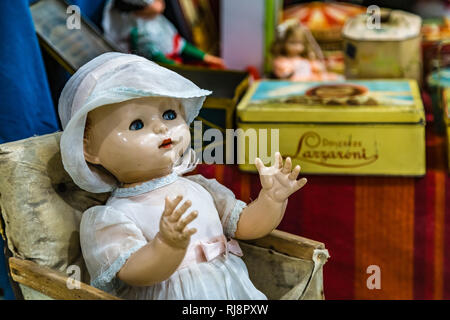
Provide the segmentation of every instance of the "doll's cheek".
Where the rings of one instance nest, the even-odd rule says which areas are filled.
[[[185,138],[177,147],[176,152],[176,156],[181,156],[190,146],[190,141],[186,139]]]
[[[156,136],[152,134],[147,134],[149,135],[144,135],[140,137],[135,140],[135,145],[139,146],[139,148],[147,149],[150,148],[154,148],[158,146],[158,142],[161,140],[156,137]]]
[[[174,137],[177,137],[183,140],[187,140],[190,141],[190,133],[189,128],[185,123],[181,123],[181,124],[175,126],[170,129],[170,135]]]
[[[182,138],[181,149],[182,147],[183,152],[190,147],[191,143],[191,138],[190,133],[188,130],[187,132]]]
[[[118,143],[128,143],[129,140],[127,136],[124,132],[117,132],[116,134],[116,138],[118,141]]]

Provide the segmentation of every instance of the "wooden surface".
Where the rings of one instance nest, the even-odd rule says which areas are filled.
[[[72,300],[98,300],[102,299],[107,300],[118,300],[119,298],[83,283],[79,283],[80,287],[79,289],[69,289],[67,286],[68,277],[62,273],[40,266],[31,261],[21,259],[12,257],[9,261],[10,268],[12,279],[17,282],[27,286],[48,296],[55,299]]]
[[[67,286],[68,277],[64,274],[41,266],[32,261],[11,257],[9,263],[12,279],[17,282],[33,289],[55,299],[72,300],[94,300],[101,299],[105,300],[120,299],[116,297],[84,283],[79,283],[80,289],[69,289]],[[323,243],[318,242],[277,230],[273,230],[271,234],[263,238],[244,242],[263,248],[267,248],[286,255],[307,260],[311,260],[314,249],[324,249],[325,247]]]
[[[278,230],[274,230],[268,235],[259,239],[244,241],[250,243],[263,248],[272,249],[278,252],[294,257],[308,260],[312,260],[313,253],[315,249],[325,249],[325,245],[323,243],[312,240],[292,234]]]

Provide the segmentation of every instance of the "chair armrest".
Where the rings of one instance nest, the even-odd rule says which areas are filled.
[[[245,240],[244,242],[255,245],[261,247],[273,250],[290,256],[308,260],[312,260],[313,256],[314,250],[319,249],[325,249],[325,245],[323,243],[312,240],[302,237],[278,230],[273,230],[271,233],[262,238],[251,240]]]
[[[119,298],[84,283],[80,282],[80,289],[69,289],[67,286],[68,277],[64,274],[46,267],[42,267],[32,261],[11,257],[9,260],[10,273],[13,280],[55,299],[74,300],[120,300]],[[325,244],[278,230],[274,230],[264,238],[242,241],[256,246],[269,249],[294,257],[307,260],[312,260],[315,249],[325,249]]]
[[[54,299],[75,300],[120,300],[120,299],[103,291],[81,282],[78,284],[80,285],[79,289],[69,289],[67,286],[68,277],[62,273],[39,265],[32,261],[11,257],[9,261],[11,276],[14,281],[29,287],[46,295]]]

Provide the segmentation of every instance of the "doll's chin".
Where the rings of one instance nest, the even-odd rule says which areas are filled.
[[[161,159],[161,162],[168,165],[173,167],[175,163],[176,163],[179,161],[180,157],[176,149],[170,149],[165,152]]]

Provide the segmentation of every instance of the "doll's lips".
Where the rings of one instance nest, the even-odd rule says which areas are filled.
[[[173,144],[171,139],[170,138],[168,139],[163,140],[162,144],[158,147],[161,148],[167,148],[165,149],[172,147]]]

